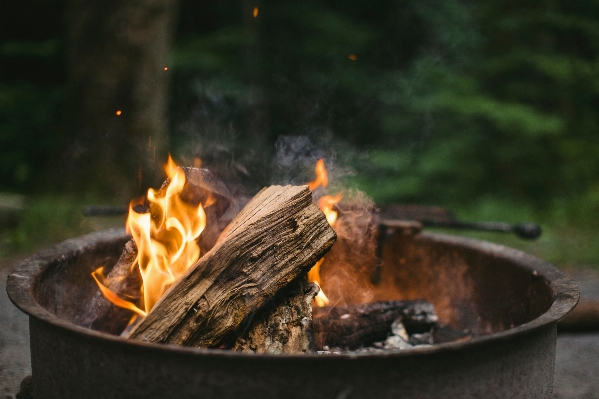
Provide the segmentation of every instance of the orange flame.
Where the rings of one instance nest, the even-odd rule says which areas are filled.
[[[321,197],[318,201],[318,205],[325,215],[330,226],[333,227],[337,219],[338,214],[339,213],[332,208],[342,199],[342,192],[334,196],[328,195]],[[315,283],[320,287],[320,291],[314,299],[315,304],[319,307],[323,307],[329,304],[330,301],[323,291],[321,285],[320,268],[325,258],[323,257],[316,263],[308,273],[308,280]],[[328,185],[328,175],[323,160],[319,159],[317,162],[315,167],[316,179],[307,184],[311,192],[320,186],[325,187]]]
[[[312,191],[321,186],[324,188],[328,186],[328,175],[324,163],[323,159],[319,159],[315,165],[315,169],[316,179],[308,183],[308,188]]]
[[[131,310],[136,313],[144,317],[146,316],[146,312],[140,309],[132,303],[121,298],[108,288],[107,288],[103,282],[104,278],[103,273],[103,267],[101,267],[92,272],[92,276],[96,282],[99,287],[102,294],[111,302],[117,306],[127,309]]]
[[[92,274],[105,297],[116,305],[132,310],[141,315],[150,311],[155,304],[172,283],[197,261],[201,252],[197,243],[197,239],[204,229],[206,224],[206,217],[202,204],[194,206],[182,201],[179,195],[185,185],[185,174],[175,163],[170,156],[164,169],[171,182],[165,190],[156,191],[149,188],[146,198],[149,204],[149,213],[136,213],[133,208],[137,201],[131,201],[126,225],[128,233],[132,235],[138,249],[138,253],[135,262],[139,267],[143,282],[143,300],[144,310],[136,309],[135,305],[118,297],[101,283],[94,273],[101,273],[101,269],[97,270]]]

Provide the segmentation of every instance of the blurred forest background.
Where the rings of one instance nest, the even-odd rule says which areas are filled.
[[[231,181],[242,182],[251,189],[268,183],[282,166],[273,161],[281,136],[303,136],[310,140],[295,139],[296,151],[326,156],[340,184],[364,189],[378,204],[403,203],[446,206],[464,220],[533,221],[544,227],[541,239],[531,243],[501,234],[468,233],[474,236],[522,248],[562,266],[599,266],[599,5],[596,1],[396,0],[357,1],[353,0],[121,0],[1,0],[0,9],[0,198],[5,213],[17,212],[18,218],[3,217],[2,252],[23,251],[95,228],[106,222],[81,216],[81,205],[91,203],[121,205],[163,179],[156,170],[170,151],[179,163],[193,164],[196,157]]]

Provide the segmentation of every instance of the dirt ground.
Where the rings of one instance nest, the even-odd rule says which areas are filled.
[[[6,280],[9,273],[24,257],[12,257],[0,259],[0,398],[4,399],[13,398],[18,391],[21,380],[26,376],[31,374],[31,369],[29,349],[29,339],[28,318],[11,303],[6,293]]]

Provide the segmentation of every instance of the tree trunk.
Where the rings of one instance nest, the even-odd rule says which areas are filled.
[[[130,197],[141,194],[143,188],[158,184],[159,166],[166,158],[166,135],[165,116],[169,70],[165,71],[168,52],[171,42],[177,0],[71,0],[68,16],[67,42],[69,73],[66,110],[57,164],[53,170],[56,174],[53,180],[69,188],[94,189],[104,194]]]

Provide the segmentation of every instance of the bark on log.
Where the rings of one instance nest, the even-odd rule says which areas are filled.
[[[432,326],[438,321],[432,304],[423,300],[397,301],[379,302],[356,305],[350,305],[343,307],[324,307],[315,309],[313,322],[315,347],[320,351],[325,346],[355,349],[363,346],[367,346],[375,342],[385,340],[391,332],[391,324],[397,319],[401,318],[403,324],[409,333],[413,333],[429,331]]]
[[[51,157],[53,164],[48,170],[52,183],[49,187],[64,186],[83,192],[86,188],[124,198],[140,195],[144,187],[155,185],[161,173],[156,160],[166,158],[168,135],[166,112],[168,107],[170,72],[166,72],[177,13],[178,2],[174,0],[125,0],[108,3],[101,1],[71,0],[66,18],[65,42],[67,49],[68,78],[61,136],[56,147],[60,152]],[[115,115],[118,109],[123,113]]]
[[[100,291],[97,291],[90,301],[74,321],[78,325],[100,331],[118,335],[125,329],[134,313],[130,310],[119,307],[113,304],[104,297]],[[142,280],[141,275],[137,266],[134,262],[137,256],[137,248],[134,241],[130,240],[126,244],[121,256],[115,265],[106,277],[105,281],[107,288],[122,298],[127,300],[139,307],[141,300],[141,290]]]
[[[303,277],[293,282],[278,295],[271,306],[266,305],[255,317],[248,321],[249,329],[239,336],[233,346],[231,350],[253,353],[289,354],[314,352],[314,347],[312,325],[312,302],[319,290],[317,285],[309,282]]]
[[[141,322],[133,328],[128,337],[146,341],[200,347],[216,347],[233,334],[247,317],[261,308],[263,304],[273,299],[277,292],[299,276],[307,272],[317,260],[325,254],[334,243],[336,236],[323,214],[314,203],[307,186],[271,186],[258,193],[222,233],[214,248],[203,257],[176,282]]]

